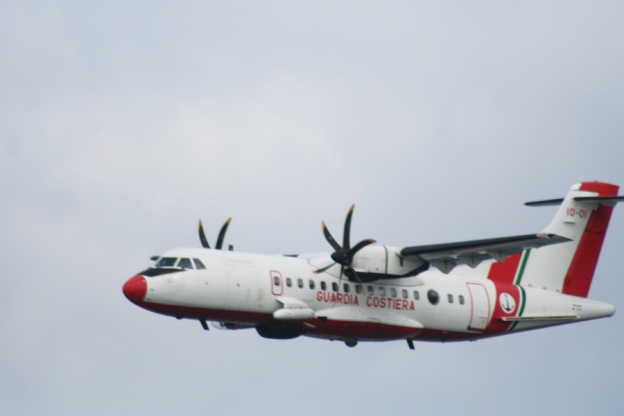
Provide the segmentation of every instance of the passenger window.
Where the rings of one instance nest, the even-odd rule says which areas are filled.
[[[310,278],[309,283],[309,288],[313,290],[315,289],[315,284],[314,280],[311,280]]]
[[[273,277],[274,281],[274,285],[276,286],[280,286],[280,280],[279,276],[276,275]]]
[[[453,303],[454,299],[453,300],[453,296],[452,294],[448,294],[448,301],[451,305]]]
[[[193,258],[195,265],[195,267],[197,270],[206,269],[206,268],[202,262],[198,259],[197,258]]]
[[[163,257],[157,262],[155,266],[158,267],[173,267],[177,260],[177,258],[167,257]]]
[[[439,294],[434,290],[432,289],[427,292],[427,297],[429,301],[432,305],[436,305],[439,301]]]
[[[415,300],[419,300],[420,299],[419,292],[418,290],[414,290],[413,295],[414,293],[414,298]]]
[[[350,285],[346,283],[343,284],[344,292],[345,293],[349,293],[350,291]]]
[[[288,277],[287,279],[286,277],[286,281],[287,287],[292,287],[292,279]]]
[[[402,289],[402,295],[403,299],[408,299],[409,295],[408,296],[408,291],[406,289]]]
[[[193,269],[193,266],[190,259],[188,258],[181,258],[178,263],[177,266],[177,267],[185,269]]]
[[[338,284],[336,282],[332,282],[332,290],[335,292],[339,291],[338,290]]]
[[[321,289],[322,291],[326,291],[327,289],[326,282],[322,281],[320,283]]]
[[[374,287],[370,285],[367,288],[368,294],[369,296],[373,296],[374,294]]]
[[[358,284],[356,285],[355,286],[355,290],[358,295],[362,293],[362,287]]]
[[[379,294],[382,298],[383,297],[387,294],[386,293],[385,287],[381,286],[380,288],[379,286]]]
[[[458,298],[459,298],[459,302],[462,306],[464,303],[464,297],[463,295],[459,295]]]
[[[390,293],[392,298],[396,298],[397,296],[397,292],[396,288],[392,287],[390,289]]]
[[[302,279],[299,278],[297,281],[297,284],[299,288],[303,288],[304,287],[304,283]]]

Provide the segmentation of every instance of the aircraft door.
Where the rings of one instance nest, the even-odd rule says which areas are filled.
[[[228,278],[228,287],[227,302],[229,307],[236,310],[252,310],[255,305],[258,289],[256,271],[254,265],[249,265],[226,263],[226,267]]]
[[[214,260],[202,259],[207,269],[201,269],[194,272],[196,274],[198,287],[195,293],[198,299],[199,305],[203,307],[214,308],[218,308],[223,306],[225,302],[227,290],[227,281],[225,273],[225,269],[221,261]]]
[[[282,295],[284,290],[283,288],[284,282],[282,276],[280,272],[275,270],[270,271],[271,281],[272,294],[276,296],[280,296]]]
[[[490,303],[486,288],[483,284],[467,283],[470,294],[471,302],[471,313],[470,322],[468,328],[469,330],[484,331],[487,326],[490,313]]]

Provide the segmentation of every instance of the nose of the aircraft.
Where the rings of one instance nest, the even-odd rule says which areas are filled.
[[[143,301],[147,291],[147,283],[145,278],[140,275],[136,275],[130,279],[124,284],[123,288],[123,292],[126,297],[131,301],[135,302],[139,302]]]

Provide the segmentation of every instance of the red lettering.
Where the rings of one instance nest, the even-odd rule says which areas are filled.
[[[402,308],[403,310],[407,310],[408,308],[408,302],[407,300],[403,300],[402,303],[403,307]]]
[[[380,303],[380,302],[379,298],[375,297],[374,299],[373,297],[373,306],[375,307],[379,307]]]
[[[381,298],[380,301],[380,306],[381,308],[385,308],[386,306],[386,300],[385,298]]]
[[[395,300],[396,309],[398,310],[402,310],[402,302],[398,300],[396,302]]]
[[[371,297],[369,295],[366,299],[366,306],[369,307],[373,306],[373,302]]]
[[[354,296],[354,305],[359,305],[359,303],[358,296]]]
[[[334,292],[333,294],[332,292],[330,301],[333,303],[337,302],[336,301],[336,296]]]
[[[323,299],[325,302],[329,302],[330,300],[330,294],[327,292],[323,292]]]
[[[410,301],[410,303],[409,310],[414,311],[415,309],[414,305],[414,301]]]
[[[317,294],[317,301],[320,302],[323,300],[323,293],[320,291],[318,291]]]
[[[337,303],[342,303],[342,299],[343,295],[339,293],[336,295],[337,301]]]

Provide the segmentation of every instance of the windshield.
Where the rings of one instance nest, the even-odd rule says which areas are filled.
[[[173,267],[176,262],[177,258],[171,257],[163,257],[156,263],[155,267]]]
[[[177,267],[185,269],[193,269],[193,266],[190,259],[188,258],[181,258],[178,264],[177,263]]]

